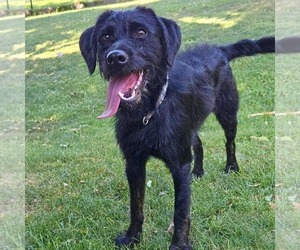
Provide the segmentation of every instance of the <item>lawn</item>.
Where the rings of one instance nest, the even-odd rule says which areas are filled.
[[[34,10],[48,8],[48,7],[52,7],[65,6],[75,4],[79,1],[75,0],[32,0],[32,5]],[[30,9],[31,7],[30,0],[25,0],[25,5],[27,9]],[[78,2],[82,3],[95,2],[93,1],[95,0],[85,0],[81,1]],[[106,0],[102,1],[103,2]],[[123,1],[124,3],[124,0]]]
[[[24,9],[24,1],[22,0],[10,0],[8,1],[9,7],[9,9],[12,10],[20,9]],[[1,0],[0,5],[0,10],[7,10],[7,1],[5,0]]]
[[[299,230],[300,226],[300,170],[299,166],[300,158],[299,152],[300,144],[300,138],[299,134],[300,128],[300,115],[296,116],[277,116],[275,121],[276,141],[276,224],[276,246],[280,249],[298,249],[300,244]],[[300,84],[299,86],[300,73],[298,69],[300,56],[298,53],[293,55],[285,56],[280,55],[276,56],[276,111],[281,112],[294,112],[300,110]],[[300,9],[299,2],[295,1],[281,1],[276,7],[276,36],[279,38],[286,36],[295,35],[300,35],[298,27],[300,17],[298,14]]]
[[[142,0],[67,12],[26,18],[26,186],[26,244],[28,249],[114,249],[113,239],[128,227],[129,217],[128,211],[129,200],[127,183],[124,172],[124,162],[115,140],[113,120],[96,120],[104,107],[107,84],[101,79],[98,73],[90,77],[84,61],[79,53],[78,42],[80,34],[88,27],[93,25],[99,13],[107,9],[115,9],[130,8],[138,4],[151,7],[160,15],[174,19],[181,27],[183,40],[181,50],[200,42],[229,43],[245,38],[258,38],[262,36],[274,34],[274,3],[270,0],[253,0],[249,1],[237,0],[188,1],[172,0]],[[225,164],[224,133],[213,116],[209,117],[199,133],[203,141],[205,157],[204,161],[206,173],[203,179],[192,182],[191,233],[191,240],[195,249],[274,249],[274,163],[274,116],[260,116],[249,118],[250,114],[274,110],[274,55],[264,55],[254,57],[238,59],[232,63],[240,94],[239,128],[236,142],[237,146],[237,156],[241,171],[239,175],[223,175]],[[173,186],[170,174],[162,162],[152,159],[147,166],[147,190],[145,204],[145,219],[142,243],[135,249],[167,249],[171,239],[167,229],[173,213]]]
[[[25,172],[24,153],[25,149],[24,140],[25,140],[24,125],[24,98],[25,88],[24,84],[25,80],[24,71],[25,59],[24,61],[25,51],[24,31],[25,27],[23,15],[3,17],[0,18],[0,32],[1,36],[0,51],[0,249],[22,249],[24,242],[24,208],[25,196],[24,198],[25,186],[24,182]]]

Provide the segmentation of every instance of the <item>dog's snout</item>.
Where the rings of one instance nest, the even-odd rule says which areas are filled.
[[[118,64],[123,64],[127,63],[128,59],[128,56],[126,52],[122,50],[113,50],[108,53],[106,59],[107,63],[111,65],[113,64],[117,65]]]

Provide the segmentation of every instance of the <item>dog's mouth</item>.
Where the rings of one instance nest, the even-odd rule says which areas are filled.
[[[124,76],[120,76],[110,77],[109,82],[109,86],[107,95],[106,106],[104,112],[97,118],[107,118],[115,115],[117,112],[121,101],[124,102],[136,102],[140,99],[142,90],[146,83],[146,73],[143,71],[137,71],[139,72],[134,72]]]

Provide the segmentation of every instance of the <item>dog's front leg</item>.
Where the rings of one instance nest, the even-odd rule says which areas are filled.
[[[130,247],[139,242],[141,237],[142,231],[142,227],[144,220],[143,207],[144,203],[145,183],[145,174],[146,176],[145,166],[146,164],[144,160],[127,160],[126,169],[126,173],[130,191],[130,217],[131,221],[128,229],[125,234],[120,236],[115,240],[116,246],[120,247],[123,246],[128,246]]]
[[[190,217],[190,164],[186,164],[178,168],[178,167],[171,168],[172,177],[173,177],[175,193],[174,224],[174,233],[173,237],[172,242],[169,249],[172,250],[190,250],[191,248],[189,241]]]

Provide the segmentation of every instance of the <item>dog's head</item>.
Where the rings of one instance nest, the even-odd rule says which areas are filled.
[[[118,110],[120,103],[130,103],[131,107],[136,103],[140,102],[144,94],[148,92],[151,81],[158,75],[158,71],[166,74],[167,70],[172,65],[181,43],[181,36],[180,29],[174,21],[157,16],[152,9],[142,7],[138,7],[132,10],[122,11],[108,11],[100,15],[95,25],[89,28],[81,35],[79,44],[81,52],[87,64],[90,73],[93,74],[98,60],[100,71],[104,78],[109,81],[109,88],[107,98],[106,108],[100,118],[109,117],[115,115]]]

